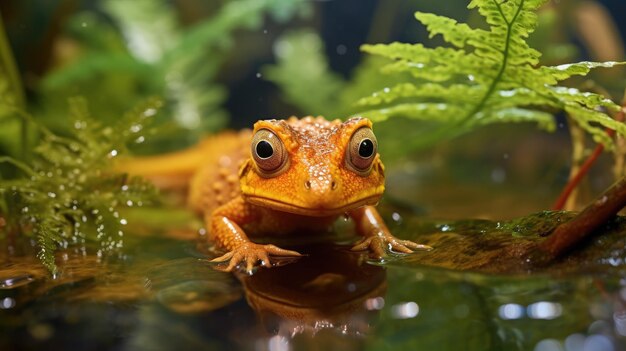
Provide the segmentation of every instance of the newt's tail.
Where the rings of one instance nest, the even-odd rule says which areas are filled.
[[[197,144],[187,149],[162,155],[143,157],[128,157],[119,160],[115,167],[116,171],[144,177],[152,182],[159,188],[164,190],[181,191],[187,190],[195,174],[202,168],[212,164],[216,164],[222,155],[227,154],[235,147],[239,148],[242,133],[232,132],[226,132],[207,137]]]

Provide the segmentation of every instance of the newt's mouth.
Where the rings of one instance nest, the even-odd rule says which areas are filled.
[[[352,201],[342,206],[337,207],[307,206],[300,205],[262,196],[254,195],[244,195],[245,199],[253,204],[270,208],[276,210],[296,214],[314,217],[323,217],[343,214],[359,207],[367,205],[375,205],[381,197],[381,194],[375,194]]]

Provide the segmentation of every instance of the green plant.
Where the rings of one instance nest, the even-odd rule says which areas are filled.
[[[82,98],[70,99],[70,120],[74,121],[70,137],[57,136],[35,122],[31,124],[37,126],[42,135],[42,141],[35,149],[35,157],[30,164],[6,156],[0,157],[0,163],[10,163],[22,171],[23,176],[10,179],[0,180],[0,193],[2,197],[0,212],[6,218],[8,230],[32,234],[36,239],[39,250],[38,257],[51,272],[56,272],[54,251],[59,247],[66,248],[70,245],[83,245],[89,242],[99,242],[98,256],[122,246],[123,227],[127,224],[122,212],[124,208],[142,205],[153,200],[156,193],[150,183],[139,178],[132,178],[111,171],[111,161],[123,151],[128,142],[143,142],[143,132],[147,119],[155,115],[160,105],[160,100],[151,99],[126,115],[113,125],[105,126],[90,116],[86,103]],[[21,112],[23,118],[31,119],[25,112]]]
[[[43,82],[44,92],[52,100],[59,101],[58,95],[71,96],[79,92],[82,96],[93,91],[94,96],[86,95],[97,111],[108,111],[110,121],[128,104],[152,95],[162,96],[167,103],[162,117],[167,124],[161,128],[161,132],[173,134],[168,138],[193,142],[205,132],[217,130],[225,125],[228,115],[221,105],[227,97],[227,92],[222,83],[217,82],[217,74],[233,54],[230,50],[234,45],[233,36],[235,31],[241,29],[256,29],[262,24],[266,13],[279,20],[285,20],[306,10],[310,4],[303,0],[238,0],[225,2],[214,16],[186,28],[179,20],[172,5],[165,1],[140,0],[136,1],[108,0],[102,3],[101,10],[112,19],[113,25],[92,13],[79,14],[72,19],[69,31],[81,45],[82,52],[76,60],[50,73]]]
[[[407,140],[404,149],[409,150],[429,145],[443,138],[457,135],[487,124],[513,122],[535,122],[545,130],[555,130],[554,117],[545,109],[564,110],[598,142],[610,147],[613,143],[602,127],[609,128],[626,136],[626,125],[614,120],[601,110],[618,111],[620,106],[601,95],[559,85],[560,82],[576,75],[584,76],[593,68],[615,66],[624,62],[583,62],[554,66],[540,66],[541,53],[530,47],[526,41],[537,25],[536,11],[546,0],[472,0],[468,8],[477,8],[489,26],[488,30],[474,28],[449,18],[432,14],[417,12],[414,16],[426,26],[431,36],[440,35],[453,47],[428,48],[421,44],[394,43],[361,46],[363,51],[395,60],[381,68],[385,74],[409,73],[414,81],[388,85],[357,102],[364,114],[375,120],[381,121],[396,117],[437,122],[442,125],[429,135],[418,139]]]

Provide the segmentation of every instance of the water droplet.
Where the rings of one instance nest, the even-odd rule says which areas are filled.
[[[110,151],[108,155],[109,159],[110,158],[114,157],[118,155],[118,151],[114,149]]]
[[[157,110],[153,108],[149,108],[144,111],[143,114],[146,117],[150,117],[155,115],[157,111]]]
[[[338,55],[345,55],[347,52],[347,46],[342,44],[341,44],[336,47],[336,51]]]
[[[123,218],[121,219],[120,220],[120,224],[125,225],[127,225],[127,220]]]
[[[135,143],[140,144],[144,142],[145,141],[145,137],[143,136],[139,136],[139,137],[135,139]]]
[[[262,76],[263,75],[259,72],[257,72],[256,75],[257,78],[261,78]]]
[[[516,90],[501,90],[503,91],[499,91],[499,95],[503,97],[511,97],[517,94]]]
[[[379,296],[380,297],[371,298],[366,300],[365,303],[365,308],[368,310],[381,310],[384,306],[385,302],[384,298]]]
[[[498,167],[494,169],[493,169],[491,174],[491,178],[494,183],[502,183],[505,181],[506,177],[506,171],[502,168]]]
[[[407,319],[416,317],[419,313],[419,306],[416,302],[410,302],[401,303],[393,306],[392,305],[391,312],[394,318],[401,319]]]
[[[12,298],[10,297],[6,297],[1,300],[0,301],[0,309],[9,309],[13,308],[16,304],[15,300]]]
[[[546,339],[539,341],[535,346],[534,351],[562,351],[563,349],[562,345],[561,344],[558,340],[554,339]]]
[[[56,193],[52,192],[48,192],[48,196],[51,198],[56,198]]]
[[[78,130],[80,130],[86,128],[86,122],[78,120],[74,122],[74,128]]]
[[[400,214],[396,212],[395,211],[392,215],[392,220],[397,223],[401,223],[402,222],[402,218]]]

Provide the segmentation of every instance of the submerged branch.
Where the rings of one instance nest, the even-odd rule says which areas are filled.
[[[564,254],[577,244],[591,235],[597,228],[616,215],[620,210],[626,206],[626,176],[607,190],[595,201],[587,207],[573,219],[557,227],[550,237],[540,244],[538,254],[543,254],[543,257],[537,256],[540,261],[547,263]]]

